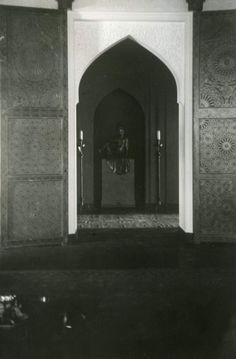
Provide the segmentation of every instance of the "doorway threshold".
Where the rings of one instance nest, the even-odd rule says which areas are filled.
[[[168,229],[177,230],[179,227],[179,218],[178,214],[169,214],[161,213],[149,214],[135,213],[122,213],[118,214],[80,214],[78,217],[78,230],[87,229]]]

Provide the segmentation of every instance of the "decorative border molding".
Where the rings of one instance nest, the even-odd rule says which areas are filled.
[[[189,14],[185,12],[136,12],[126,11],[128,12],[122,11],[87,11],[76,10],[68,12],[69,19],[75,21],[132,21],[134,22],[139,21],[144,22],[142,21],[175,22],[181,22],[185,21],[189,16]]]

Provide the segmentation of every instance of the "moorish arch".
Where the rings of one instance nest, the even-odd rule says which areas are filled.
[[[85,160],[83,170],[84,181],[83,194],[83,202],[81,198],[80,181],[78,181],[78,195],[79,211],[81,202],[86,213],[92,213],[98,210],[108,210],[109,204],[112,211],[125,206],[126,210],[156,212],[158,184],[160,182],[160,187],[162,207],[175,207],[175,211],[178,212],[178,124],[177,98],[177,88],[175,78],[164,63],[134,40],[129,37],[119,42],[97,57],[84,73],[79,88],[79,100],[77,118],[78,133],[83,129],[86,139]],[[130,162],[132,169],[130,174],[119,179],[107,173],[105,164],[101,159],[100,148],[118,135],[118,127],[121,123],[124,128],[128,139]],[[162,153],[160,181],[157,177],[157,159],[155,145],[157,128],[161,131],[165,149]],[[126,177],[126,186],[120,186],[125,182]],[[164,104],[168,102],[168,110]],[[128,180],[129,176],[132,186]],[[117,188],[115,193],[113,187]],[[80,157],[78,165],[80,167]]]
[[[78,90],[84,71],[102,54],[125,38],[130,37],[161,60],[170,70],[176,81],[179,110],[179,197],[180,227],[187,232],[192,232],[192,117],[192,106],[191,83],[186,80],[192,78],[191,51],[191,28],[192,19],[191,14],[131,14],[129,19],[126,14],[124,19],[121,14],[110,14],[106,15],[96,14],[89,15],[70,12],[69,17],[69,48],[71,52],[69,59],[69,136],[70,140],[69,151],[69,188],[71,188],[69,195],[69,232],[74,232],[77,226],[76,197],[77,171],[76,150],[76,105],[79,101]]]
[[[173,63],[166,58],[160,53],[158,52],[147,44],[142,42],[130,35],[128,35],[111,44],[92,57],[92,59],[89,55],[86,60],[87,64],[86,65],[82,64],[81,68],[81,72],[77,74],[77,80],[79,84],[79,88],[83,78],[87,71],[91,66],[93,64],[104,54],[108,52],[113,48],[125,41],[128,40],[132,41],[138,44],[139,46],[148,51],[163,63],[169,70],[173,76],[175,80],[177,89],[177,102],[180,102],[183,96],[182,91],[183,93],[183,89],[180,83],[180,72],[178,75],[178,70],[176,64]],[[78,93],[78,103],[80,100],[80,90]]]

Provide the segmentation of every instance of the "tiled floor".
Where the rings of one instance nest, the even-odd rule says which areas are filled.
[[[232,245],[194,245],[185,241],[179,233],[155,233],[151,231],[139,232],[107,232],[80,233],[80,241],[65,247],[16,249],[0,254],[0,282],[1,294],[16,293],[24,311],[29,314],[29,319],[9,330],[0,330],[0,358],[65,359],[137,359],[141,358],[168,359],[235,359],[236,355],[236,247]]]
[[[119,214],[83,214],[79,215],[78,220],[78,229],[91,228],[89,229],[106,228],[120,229],[127,228],[172,228],[177,229],[179,225],[179,216],[176,214],[146,214],[128,213],[124,214]]]

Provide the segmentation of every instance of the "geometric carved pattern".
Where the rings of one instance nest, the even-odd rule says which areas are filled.
[[[201,179],[200,182],[200,232],[203,234],[226,235],[231,235],[236,233],[236,180],[228,179]]]
[[[200,107],[204,108],[211,107],[223,108],[226,107],[236,107],[236,24],[234,15],[227,15],[206,15],[201,18],[200,37]]]
[[[62,52],[61,17],[48,14],[32,14],[29,16],[24,13],[13,13],[10,17],[8,32],[9,39],[8,42],[8,48],[9,68],[11,73],[10,80],[9,96],[8,107],[62,107],[63,75],[63,64],[62,57],[57,54]]]
[[[43,9],[28,9],[13,7],[5,7],[1,9],[0,20],[0,51],[1,71],[0,86],[1,132],[2,136],[1,147],[1,177],[2,181],[1,192],[1,216],[2,242],[7,245],[12,245],[16,240],[19,245],[26,241],[42,242],[60,241],[67,234],[67,160],[67,119],[66,102],[67,70],[65,52],[66,46],[66,12]]]
[[[62,162],[62,153],[63,149],[62,144],[62,119],[52,119],[38,118],[36,119],[8,119],[8,172],[10,175],[43,174],[62,174],[63,163]]]
[[[9,181],[8,198],[8,226],[9,240],[20,241],[43,240],[53,238],[59,238],[63,236],[62,225],[63,221],[62,210],[62,181],[49,179],[51,180],[20,181]]]
[[[203,12],[194,15],[194,39],[198,44],[194,50],[194,102],[195,139],[195,161],[194,170],[195,184],[194,215],[196,235],[200,241],[236,241],[236,118],[234,114],[236,106],[236,12]]]
[[[236,119],[200,119],[200,173],[236,173]]]

